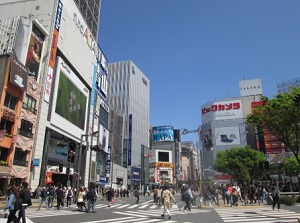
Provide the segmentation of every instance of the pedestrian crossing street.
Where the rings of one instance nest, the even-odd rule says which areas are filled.
[[[98,213],[102,210],[109,209],[113,209],[112,213],[116,214],[116,218],[110,219],[106,219],[95,221],[96,220],[84,222],[85,223],[102,223],[106,222],[123,223],[155,223],[159,222],[170,223],[178,223],[178,221],[172,219],[168,221],[168,216],[166,215],[164,220],[161,216],[164,207],[145,203],[143,204],[123,204],[114,203],[109,207],[105,204],[98,204],[95,209]],[[85,212],[80,212],[75,205],[70,208],[62,208],[58,210],[54,208],[47,210],[45,208],[41,208],[39,211],[34,208],[26,209],[26,217],[34,221],[34,218],[40,218],[44,217],[80,214],[85,214]],[[173,206],[170,210],[173,217],[177,215],[184,215],[200,213],[207,213],[212,211],[212,209],[192,209],[192,211],[186,211],[188,212],[180,211],[174,203]],[[189,221],[184,223],[190,223]]]
[[[119,215],[124,215],[121,217],[113,218],[113,219],[86,221],[81,223],[102,223],[107,222],[107,223],[111,222],[116,223],[152,223],[162,222],[167,223],[178,223],[179,221],[174,220],[172,219],[168,220],[168,215],[166,215],[165,218],[160,217],[162,213],[162,209],[150,209],[146,210],[138,209],[137,210],[115,211],[112,213]],[[172,217],[180,215],[188,215],[200,213],[207,213],[213,211],[210,209],[192,209],[192,211],[185,212],[183,211],[179,211],[179,209],[171,209],[170,211]],[[181,220],[180,223],[191,223],[187,221],[183,222]]]
[[[97,203],[96,208],[107,209],[115,208],[116,209],[160,209],[164,207],[161,205],[151,204],[148,202],[144,202],[146,203],[136,204],[131,204],[113,203],[109,208],[107,204],[98,204]],[[170,204],[172,205],[172,209],[179,209],[179,204]]]
[[[215,210],[219,215],[225,223],[246,223],[250,222],[255,223],[298,223],[298,218],[300,218],[300,213],[295,213],[297,212],[282,209],[273,211],[270,206],[269,207],[253,208],[215,208]]]

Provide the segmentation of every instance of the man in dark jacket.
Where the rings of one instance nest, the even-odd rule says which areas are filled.
[[[62,186],[61,186],[57,188],[56,191],[57,206],[57,210],[59,210],[63,199],[63,193]]]
[[[25,210],[27,206],[31,206],[32,204],[31,200],[31,196],[30,192],[28,188],[28,183],[26,182],[22,182],[22,188],[19,194],[19,198],[21,198],[23,204],[19,212],[18,219],[18,223],[22,217],[22,223],[26,223],[25,212]]]

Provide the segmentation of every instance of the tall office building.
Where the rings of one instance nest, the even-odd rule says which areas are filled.
[[[93,36],[96,40],[98,36],[99,24],[100,18],[101,0],[74,0],[82,16],[86,22],[86,23],[89,28],[89,29],[93,35]]]
[[[129,170],[133,171],[133,168],[138,168],[134,170],[135,176],[139,175],[143,156],[142,151],[149,147],[149,117],[150,95],[150,81],[136,65],[131,61],[124,61],[108,64],[108,74],[109,72],[108,83],[109,87],[107,95],[108,95],[108,102],[111,110],[119,114],[123,114],[124,125],[123,134],[123,159],[124,167],[128,167]],[[128,184],[131,185],[133,184],[138,185],[138,178],[135,183],[129,179]]]

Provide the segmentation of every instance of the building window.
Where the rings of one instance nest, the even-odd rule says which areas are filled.
[[[100,106],[100,117],[98,118],[100,118],[99,122],[100,120],[100,126],[101,124],[104,128],[108,129],[108,113],[103,106]]]
[[[17,98],[12,95],[8,93],[6,93],[4,104],[4,106],[12,110],[15,110],[16,105],[17,101]]]
[[[19,134],[29,138],[32,138],[32,128],[33,124],[30,122],[26,120],[22,119],[21,121],[21,125],[19,130]]]
[[[0,129],[2,130],[6,130],[6,134],[9,135],[11,135],[12,131],[12,128],[14,123],[2,117],[1,121],[0,122]]]
[[[22,149],[16,147],[15,150],[14,159],[13,164],[16,165],[23,166],[27,166],[28,164],[27,160],[26,162],[27,156],[27,151],[23,151]]]
[[[24,99],[23,104],[23,106],[22,107],[27,110],[35,114],[36,114],[36,99],[35,99],[31,96],[27,94],[26,95]]]

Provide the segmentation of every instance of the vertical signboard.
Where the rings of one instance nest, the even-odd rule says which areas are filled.
[[[132,114],[130,114],[129,117],[129,131],[128,146],[128,166],[131,166],[131,161],[132,145]]]
[[[61,19],[63,5],[61,1],[62,0],[58,0],[57,10],[56,13],[54,29],[51,47],[50,54],[49,65],[48,72],[46,76],[45,86],[44,93],[44,101],[48,103],[49,103],[50,96],[52,83],[53,75],[53,69],[54,67],[56,54],[58,41],[59,36],[59,32]]]
[[[30,38],[29,45],[27,53],[26,61],[25,65],[28,67],[29,71],[29,76],[30,76],[37,80],[39,72],[41,56],[45,37],[45,35],[33,24]]]
[[[106,163],[106,177],[109,177],[110,175],[110,171],[111,157],[111,148],[112,147],[108,146],[108,153]]]

